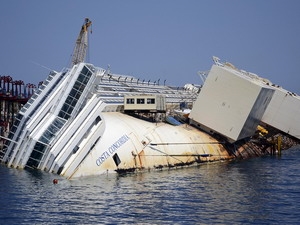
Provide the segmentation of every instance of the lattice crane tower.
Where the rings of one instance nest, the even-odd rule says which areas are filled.
[[[72,66],[84,61],[86,56],[86,53],[88,45],[88,29],[92,24],[91,20],[88,19],[90,18],[85,18],[84,24],[83,24],[78,37],[76,41],[76,45],[72,56]]]

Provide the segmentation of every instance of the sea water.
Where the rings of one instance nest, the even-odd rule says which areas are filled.
[[[172,170],[123,175],[122,176],[114,174],[69,180],[59,176],[38,171],[13,169],[0,166],[0,224],[7,224],[300,224],[300,146],[282,152],[281,156],[270,156],[245,160],[207,164],[195,167]],[[53,179],[58,179],[58,183],[53,185]]]

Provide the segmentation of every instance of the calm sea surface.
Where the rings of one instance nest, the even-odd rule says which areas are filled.
[[[197,167],[122,176],[114,175],[84,178],[75,180],[66,180],[61,177],[41,172],[34,171],[10,169],[0,165],[0,224],[7,224],[148,224],[300,224],[300,146],[283,152],[281,157],[266,157],[234,162],[208,164]],[[58,184],[54,185],[51,180],[59,179]]]

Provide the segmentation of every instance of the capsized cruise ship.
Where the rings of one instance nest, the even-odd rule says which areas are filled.
[[[276,145],[268,140],[279,136],[284,138],[283,143],[286,148],[299,143],[299,129],[300,115],[297,111],[300,105],[300,99],[296,94],[292,94],[253,74],[235,68],[232,64],[220,62],[218,58],[214,57],[214,63],[202,87],[188,84],[183,87],[171,87],[162,82],[140,80],[132,76],[116,74],[88,63],[84,63],[82,57],[76,57],[71,68],[58,72],[52,71],[30,99],[17,115],[0,155],[1,162],[9,167],[38,169],[44,171],[61,175],[69,179],[83,176],[167,169],[197,165],[203,163],[266,154]],[[86,32],[91,22],[87,19],[80,32],[75,51],[84,52],[86,47]],[[292,120],[280,116],[291,103],[290,113],[297,113]]]
[[[167,112],[179,107],[183,100],[186,105],[192,104],[197,96],[197,88],[193,86],[185,89],[175,89],[150,82],[141,82],[136,78],[108,73],[102,69],[86,63],[79,63],[70,70],[57,73],[52,72],[19,113],[8,137],[2,160],[8,167],[23,168],[34,168],[63,175],[69,177],[99,174],[123,169],[146,168],[160,167],[164,165],[172,166],[188,164],[209,156],[220,159],[229,157],[224,148],[209,135],[185,124],[177,126],[162,122],[166,116]]]

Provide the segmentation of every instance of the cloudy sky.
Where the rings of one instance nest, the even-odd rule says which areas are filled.
[[[221,60],[230,62],[240,69],[255,73],[262,77],[266,78],[290,91],[300,94],[300,73],[299,69],[300,59],[300,1],[296,0],[120,0],[53,0],[49,1],[33,0],[2,0],[0,17],[1,29],[0,44],[1,48],[0,57],[0,75],[10,75],[15,80],[22,80],[26,83],[37,83],[44,80],[48,74],[48,68],[58,71],[69,66],[76,39],[86,16],[92,21],[92,33],[89,37],[89,52],[86,60],[99,67],[105,68],[109,65],[113,73],[131,75],[141,79],[154,81],[158,79],[165,80],[168,85],[181,86],[187,83],[201,84],[202,82],[196,72],[209,70],[213,62],[211,56],[218,56]]]

